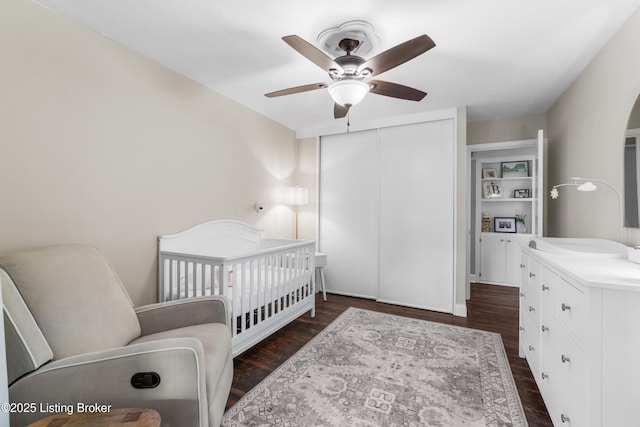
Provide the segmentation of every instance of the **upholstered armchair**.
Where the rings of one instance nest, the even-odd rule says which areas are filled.
[[[27,410],[11,413],[11,425],[23,426],[52,414],[43,412],[57,408],[78,408],[78,404],[97,405],[114,408],[153,408],[160,413],[163,426],[193,426],[212,427],[220,424],[232,382],[233,364],[231,353],[230,314],[226,297],[204,297],[145,306],[135,309],[120,279],[102,252],[95,248],[82,245],[63,245],[28,251],[0,257],[0,281],[2,288],[10,402],[28,403]]]

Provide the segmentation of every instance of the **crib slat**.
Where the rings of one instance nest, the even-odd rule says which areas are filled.
[[[169,283],[169,294],[166,299],[170,301],[173,300],[174,290],[174,283],[175,285],[174,276],[174,269],[175,271],[174,263],[178,261],[170,260],[169,263],[170,268]]]

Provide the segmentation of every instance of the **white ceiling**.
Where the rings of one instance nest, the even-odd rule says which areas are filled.
[[[269,99],[263,93],[305,84],[331,81],[324,72],[281,40],[282,36],[295,34],[317,46],[317,37],[324,30],[350,20],[365,20],[372,24],[381,41],[377,49],[365,55],[365,59],[421,34],[427,34],[435,41],[436,47],[411,61],[376,77],[429,92],[421,102],[406,101],[372,94],[351,110],[350,122],[432,111],[467,105],[469,121],[546,112],[640,4],[640,0],[328,0],[311,2],[298,0],[36,0],[42,5],[81,23],[139,53],[305,135],[336,124],[333,114],[333,103],[326,89]]]

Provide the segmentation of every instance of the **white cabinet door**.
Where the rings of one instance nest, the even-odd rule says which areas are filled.
[[[380,277],[378,299],[387,302],[445,312],[453,312],[454,256],[454,146],[454,120],[441,120],[432,122],[380,129],[379,184],[380,215],[379,264]]]
[[[319,234],[320,250],[328,256],[329,262],[325,270],[327,291],[337,293],[374,299],[377,295],[377,273],[378,269],[377,256],[377,130],[327,136],[322,138],[320,149],[320,221]]]
[[[506,251],[505,240],[506,238],[504,234],[483,234],[481,238],[480,247],[480,278],[482,282],[495,283],[503,283],[505,280],[505,269]]]
[[[530,239],[530,235],[503,233],[484,233],[481,238],[480,247],[480,281],[489,283],[504,284],[516,286],[520,284],[521,274],[521,249],[520,244]]]

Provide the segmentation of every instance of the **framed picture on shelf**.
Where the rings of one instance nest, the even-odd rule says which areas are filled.
[[[529,198],[530,196],[530,190],[528,189],[515,189],[514,192],[514,198]]]
[[[487,182],[483,184],[483,197],[486,199],[494,199],[502,197],[502,189],[500,183],[491,182]]]
[[[516,226],[516,217],[494,217],[494,231],[502,233],[517,233]]]
[[[482,171],[482,175],[483,179],[492,178],[497,178],[497,170],[493,168],[483,168]]]
[[[502,178],[529,177],[528,168],[528,161],[517,161],[513,162],[501,162]]]

